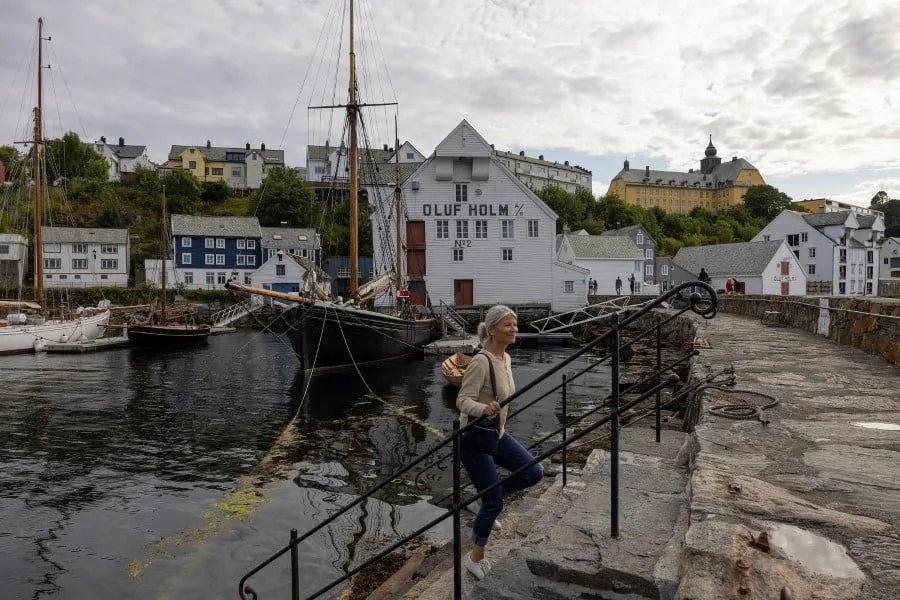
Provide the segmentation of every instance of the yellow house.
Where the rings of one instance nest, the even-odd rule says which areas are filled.
[[[758,170],[746,160],[735,157],[723,163],[710,137],[710,141],[698,170],[691,169],[687,172],[651,170],[648,165],[643,169],[631,169],[627,159],[624,163],[624,167],[611,181],[608,193],[618,195],[627,203],[647,208],[658,207],[668,212],[687,213],[698,206],[708,210],[718,210],[740,205],[748,188],[754,185],[766,185]]]
[[[202,182],[223,181],[234,189],[258,189],[271,167],[284,166],[284,150],[267,150],[265,144],[261,144],[259,149],[253,149],[248,142],[244,148],[230,147],[214,147],[208,140],[205,146],[190,146],[172,145],[165,168],[180,168],[189,171]]]

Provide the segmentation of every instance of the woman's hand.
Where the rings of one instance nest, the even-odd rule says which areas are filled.
[[[483,413],[484,416],[492,417],[496,415],[501,411],[501,407],[499,403],[495,401],[493,401],[485,405]]]

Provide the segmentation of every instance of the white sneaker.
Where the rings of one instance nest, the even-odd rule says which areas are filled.
[[[465,506],[465,510],[477,516],[480,510],[481,506],[480,500],[476,500],[471,503]],[[501,531],[502,529],[502,525],[498,517],[493,523],[492,530]]]
[[[491,563],[486,559],[476,562],[471,559],[471,554],[467,554],[465,561],[465,566],[468,571],[479,580],[483,580],[490,571],[491,569]]]

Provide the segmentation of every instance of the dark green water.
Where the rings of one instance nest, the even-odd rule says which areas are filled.
[[[0,597],[12,599],[181,598],[236,598],[239,577],[286,543],[290,527],[305,530],[426,449],[452,427],[455,393],[442,380],[438,358],[428,358],[365,374],[366,384],[353,374],[304,381],[286,340],[279,335],[242,332],[210,338],[209,346],[164,354],[125,350],[83,355],[31,355],[0,358]],[[396,485],[379,500],[367,503],[300,547],[304,586],[311,589],[329,581],[360,556],[373,552],[393,536],[413,530],[438,512],[428,501],[443,493],[450,474],[445,466],[423,476],[433,491],[424,493],[409,485]],[[288,476],[261,487],[264,500],[247,519],[204,531],[205,515],[255,467],[299,409],[298,434],[288,450]],[[559,394],[510,422],[510,429],[520,440],[534,439],[560,424]],[[513,350],[514,371],[519,387],[570,353],[567,348]],[[569,393],[572,412],[591,404],[608,389],[607,373],[603,372],[580,381]],[[255,580],[262,598],[285,597],[287,564],[279,563]],[[136,577],[128,569],[139,564]]]

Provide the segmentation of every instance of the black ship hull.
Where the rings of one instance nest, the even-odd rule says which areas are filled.
[[[198,344],[206,342],[211,331],[209,326],[188,327],[173,325],[134,325],[127,328],[128,339],[131,345],[145,347],[178,347]]]
[[[435,339],[435,319],[408,320],[372,311],[321,303],[313,305],[302,305],[292,309],[286,315],[289,328],[288,336],[306,374],[352,371],[358,368],[396,361],[420,355],[426,345]]]

